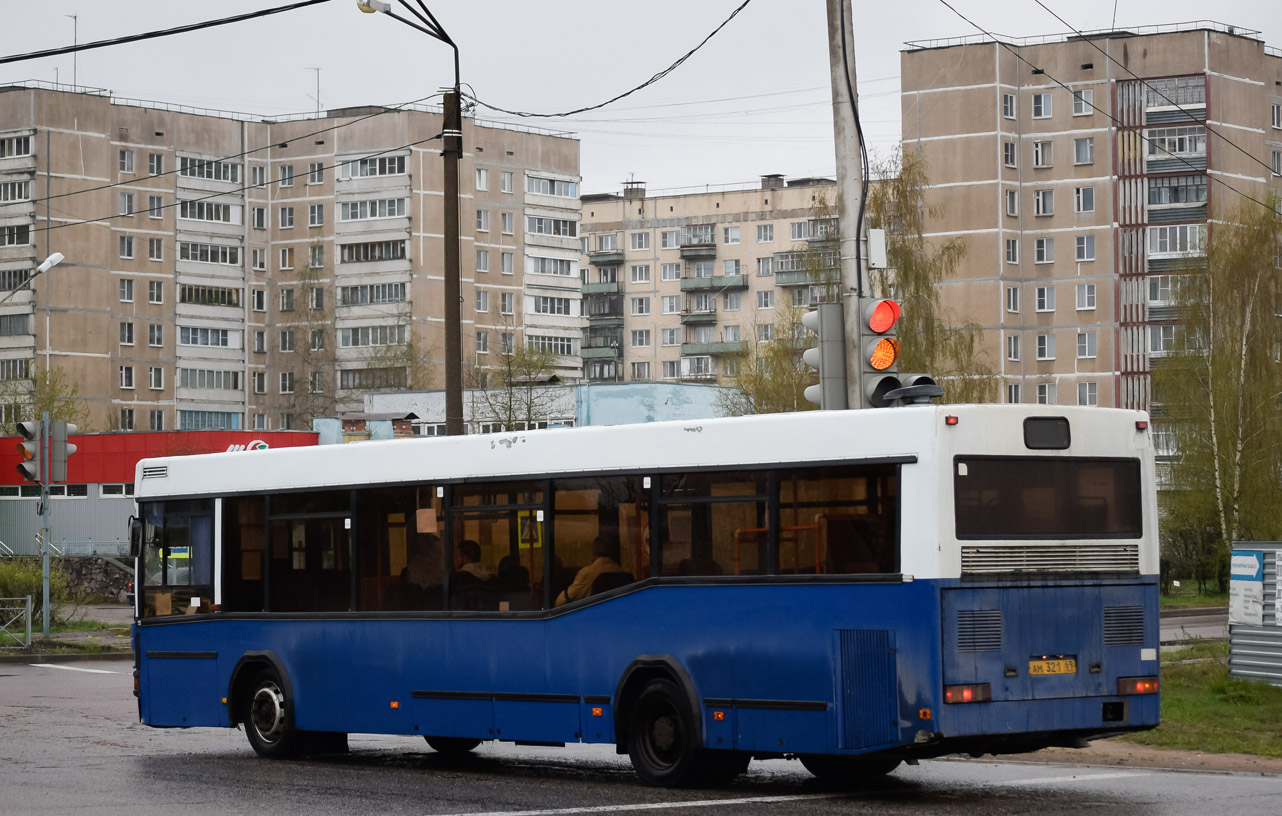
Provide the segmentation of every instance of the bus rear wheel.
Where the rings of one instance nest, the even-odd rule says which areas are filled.
[[[651,681],[642,689],[632,709],[627,735],[627,749],[636,773],[645,784],[662,787],[678,787],[696,782],[706,771],[706,756],[704,751],[693,744],[694,725],[687,701],[675,683],[664,678]]]
[[[426,743],[436,752],[450,758],[460,758],[467,755],[481,744],[481,740],[469,738],[425,736]]]
[[[897,758],[880,757],[870,758],[809,755],[800,757],[801,764],[815,777],[825,782],[845,784],[851,786],[873,782],[887,775],[900,765],[901,760]]]
[[[246,700],[243,720],[249,742],[258,755],[275,759],[294,758],[301,754],[303,746],[303,735],[293,727],[290,714],[290,703],[277,673],[271,669],[264,669],[251,685],[251,691]]]

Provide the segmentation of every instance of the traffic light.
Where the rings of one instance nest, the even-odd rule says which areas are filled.
[[[802,318],[803,325],[817,334],[819,340],[817,346],[804,351],[802,357],[805,363],[819,371],[820,384],[807,387],[803,392],[806,399],[824,409],[845,409],[847,405],[847,392],[844,315],[841,302],[820,304],[815,311],[807,312]]]
[[[885,395],[901,387],[901,382],[895,373],[900,351],[899,343],[896,337],[896,325],[901,315],[900,305],[893,299],[864,298],[860,300],[862,338],[860,372],[864,397],[869,407],[883,407],[891,403]]]
[[[69,435],[78,431],[77,425],[63,421],[53,421],[51,429],[51,482],[65,482],[67,478],[67,458],[77,450],[77,446],[68,442]]]
[[[43,439],[43,423],[39,421],[17,422],[17,430],[19,434],[25,441],[18,443],[17,448],[22,460],[17,466],[17,470],[27,481],[40,483]]]

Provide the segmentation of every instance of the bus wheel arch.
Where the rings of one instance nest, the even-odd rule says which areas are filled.
[[[703,747],[702,721],[697,693],[688,672],[670,655],[642,655],[633,661],[620,679],[615,695],[614,716],[616,751],[630,754],[632,762],[643,782],[656,786],[673,787],[697,782],[704,774],[705,754]],[[656,733],[663,733],[662,739],[656,738]]]
[[[305,735],[295,727],[293,707],[294,695],[289,675],[273,652],[248,652],[241,657],[232,673],[228,700],[231,722],[243,724],[250,743],[258,755],[270,758],[292,758],[301,754]]]

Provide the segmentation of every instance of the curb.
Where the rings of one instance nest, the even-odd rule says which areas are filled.
[[[63,654],[26,654],[0,655],[0,665],[10,664],[85,662],[132,660],[133,656],[131,651],[120,651],[118,652],[88,653],[78,654],[73,653]]]
[[[1228,612],[1228,606],[1222,607],[1199,607],[1177,608],[1169,609],[1160,611],[1159,615],[1161,619],[1187,617],[1200,617],[1227,616]]]

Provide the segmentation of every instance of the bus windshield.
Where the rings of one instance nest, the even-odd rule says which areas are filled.
[[[1096,459],[1036,457],[957,457],[954,461],[956,536],[960,539],[1139,538],[1142,534],[1139,459]]]

